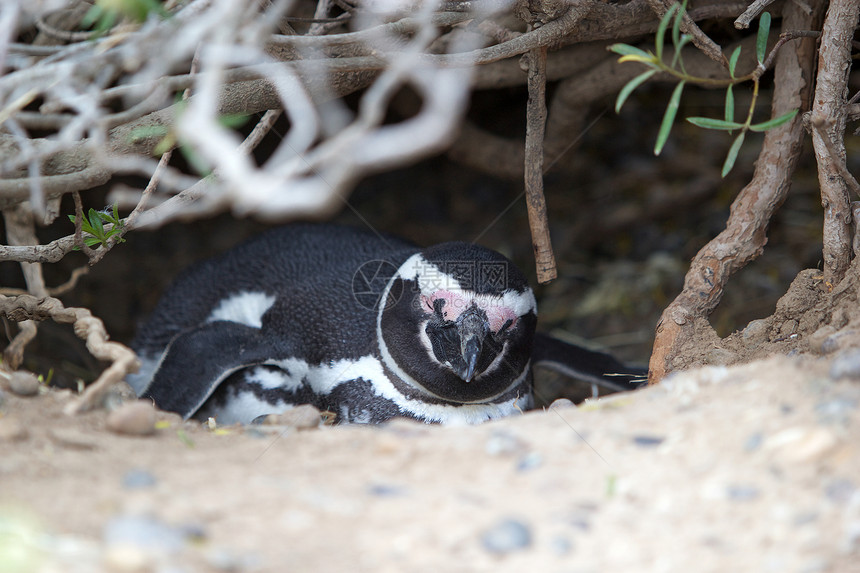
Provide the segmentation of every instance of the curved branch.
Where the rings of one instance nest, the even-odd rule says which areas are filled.
[[[657,327],[654,347],[649,367],[649,382],[654,384],[679,365],[673,361],[682,354],[686,343],[694,338],[694,334],[703,333],[716,341],[717,337],[706,320],[719,303],[726,283],[733,274],[760,255],[767,240],[766,233],[771,216],[784,201],[790,187],[792,173],[797,163],[804,136],[802,121],[799,116],[790,122],[767,132],[752,179],[733,202],[725,230],[701,249],[696,255],[686,276],[683,291],[663,312]],[[774,118],[794,108],[806,109],[810,104],[815,56],[815,42],[809,38],[798,42],[795,51],[783,49],[776,58],[772,112]],[[807,14],[794,3],[786,3],[783,16],[783,30],[814,29],[823,7],[823,1],[819,1],[813,14]]]
[[[815,95],[812,111],[812,123],[827,127],[821,130],[814,129],[812,138],[818,169],[824,215],[823,242],[824,276],[835,285],[842,279],[851,262],[851,215],[846,181],[842,178],[837,163],[845,163],[844,133],[847,115],[848,78],[851,67],[851,42],[860,12],[860,0],[833,0],[830,4],[822,30]],[[828,138],[835,149],[836,156],[832,157],[824,138]]]

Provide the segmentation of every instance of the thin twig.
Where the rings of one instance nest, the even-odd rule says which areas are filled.
[[[837,170],[840,176],[848,187],[860,198],[860,184],[847,168],[845,155],[840,152],[830,135],[833,122],[831,119],[823,117],[819,115],[813,115],[811,122],[813,127],[821,138],[829,156],[830,162]]]
[[[756,0],[751,3],[747,10],[736,19],[734,23],[735,28],[740,29],[747,29],[752,21],[754,19],[768,6],[776,0]]]
[[[547,113],[546,100],[546,48],[536,48],[529,52],[527,120],[525,150],[525,183],[528,214],[536,265],[538,283],[543,284],[550,282],[558,276],[549,231],[546,204],[543,188],[543,145]]]

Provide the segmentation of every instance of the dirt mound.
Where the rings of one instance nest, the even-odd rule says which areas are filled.
[[[381,427],[326,427],[304,431],[259,427],[210,428],[161,413],[156,435],[136,438],[108,432],[104,410],[72,418],[60,413],[70,394],[50,389],[31,399],[6,394],[0,410],[0,566],[3,571],[330,571],[560,571],[860,571],[860,354],[848,350],[835,359],[775,358],[738,367],[710,367],[670,377],[660,386],[566,408],[535,412],[474,427],[433,427],[400,420]],[[819,289],[809,272],[791,291]]]

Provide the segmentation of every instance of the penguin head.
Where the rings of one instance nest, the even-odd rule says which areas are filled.
[[[377,323],[382,357],[387,366],[405,382],[437,398],[458,403],[482,402],[500,395],[522,381],[528,372],[536,321],[536,303],[533,293],[521,271],[509,260],[495,251],[473,244],[453,242],[433,246],[414,255],[402,264],[387,286],[386,303],[380,310]]]

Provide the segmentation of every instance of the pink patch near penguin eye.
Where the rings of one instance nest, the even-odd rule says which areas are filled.
[[[515,326],[517,319],[516,313],[508,307],[490,305],[489,307],[482,305],[482,307],[487,314],[490,327],[492,331],[498,333],[508,320],[512,321],[509,328],[513,328]]]
[[[444,320],[454,321],[467,309],[472,305],[473,299],[447,290],[438,290],[428,297],[422,295],[422,301],[426,311],[430,313],[434,312],[434,304],[436,300],[444,300],[445,304],[441,307]],[[497,334],[507,321],[511,321],[510,329],[516,324],[517,314],[511,309],[501,305],[501,300],[496,304],[492,301],[479,299],[474,301],[482,309],[486,312],[491,330]]]

